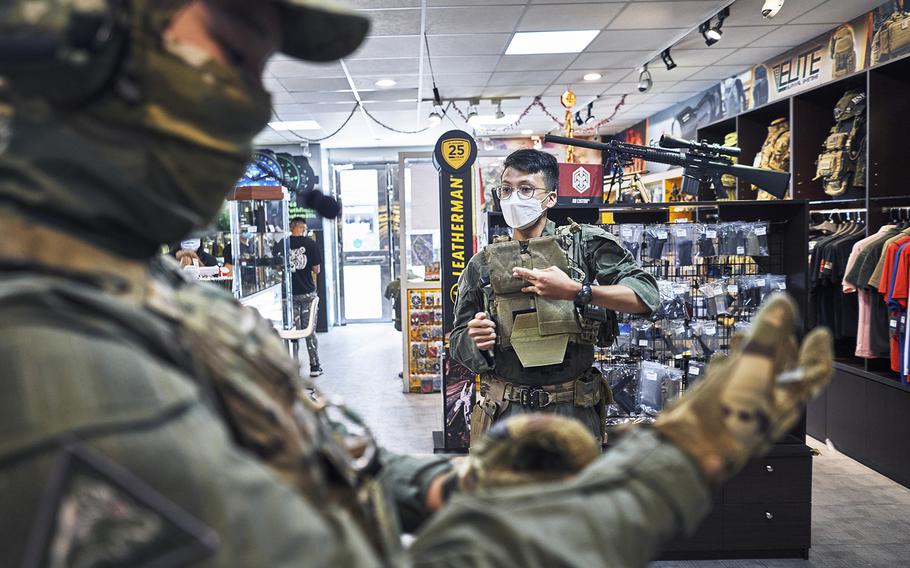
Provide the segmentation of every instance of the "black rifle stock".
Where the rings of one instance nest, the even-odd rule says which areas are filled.
[[[624,143],[614,140],[604,143],[552,135],[544,136],[544,142],[587,148],[601,151],[604,156],[604,165],[612,170],[615,165],[621,167],[633,159],[638,159],[684,168],[683,192],[694,195],[698,194],[701,183],[712,182],[719,197],[726,197],[720,178],[724,174],[729,174],[762,189],[776,197],[783,198],[789,188],[790,174],[733,163],[728,156],[738,156],[740,152],[739,148],[722,147],[717,145],[683,140],[662,136],[662,142],[668,146],[688,150],[683,151]]]

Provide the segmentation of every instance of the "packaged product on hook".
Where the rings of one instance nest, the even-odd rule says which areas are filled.
[[[627,416],[637,412],[640,383],[640,374],[637,366],[627,365],[617,365],[611,367],[606,374],[613,396],[613,403],[607,407],[606,415],[610,417]]]
[[[745,254],[748,256],[769,256],[769,244],[768,237],[769,225],[767,221],[756,221],[758,222],[743,223],[743,228],[745,235]]]
[[[726,286],[725,281],[720,281],[708,282],[701,285],[699,291],[704,298],[707,314],[711,317],[715,317],[729,313],[728,307]]]
[[[672,349],[674,357],[679,358],[687,355],[691,355],[692,351],[692,335],[690,327],[687,324],[687,320],[683,319],[678,319],[668,322],[669,326],[665,327],[665,334],[669,331]]]
[[[695,226],[691,224],[678,224],[672,226],[671,234],[672,238],[672,254],[675,266],[690,266],[694,264],[693,260],[695,240]]]
[[[647,354],[653,352],[655,345],[655,330],[652,322],[645,320],[635,320],[632,324],[632,340],[631,344],[641,352]]]
[[[660,261],[666,253],[667,244],[669,236],[667,229],[663,225],[648,226],[644,231],[644,240],[648,259],[652,261]]]
[[[643,361],[641,366],[640,375],[639,405],[642,411],[650,415],[656,415],[660,412],[671,402],[680,396],[682,390],[683,370],[673,368],[651,361]]]
[[[621,243],[632,255],[637,263],[641,263],[641,255],[644,229],[644,225],[640,224],[621,224],[619,230],[619,235]]]
[[[695,228],[697,243],[697,253],[699,257],[706,258],[717,256],[717,229],[715,225],[708,225],[696,224]]]
[[[692,330],[694,351],[697,356],[708,361],[720,348],[721,344],[718,326],[715,321],[698,321],[693,323]]]

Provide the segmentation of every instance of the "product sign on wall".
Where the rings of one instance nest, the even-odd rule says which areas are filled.
[[[439,173],[441,246],[440,276],[442,293],[443,333],[446,343],[453,328],[455,304],[458,292],[458,281],[473,253],[474,236],[473,201],[473,165],[477,155],[476,143],[469,133],[458,130],[452,130],[442,135],[437,142],[434,154],[434,163]],[[469,436],[469,424],[465,418],[473,405],[474,374],[450,358],[445,354],[442,365],[443,419],[444,450],[466,449]]]
[[[598,164],[559,163],[558,206],[563,207],[584,207],[599,206],[603,201],[603,166]]]

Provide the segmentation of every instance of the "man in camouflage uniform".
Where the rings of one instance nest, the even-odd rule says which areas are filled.
[[[550,566],[557,565],[644,566],[674,534],[693,530],[710,505],[710,489],[795,421],[803,404],[830,376],[830,336],[816,332],[796,360],[792,304],[782,297],[760,314],[751,337],[709,371],[705,381],[651,429],[631,433],[605,458],[561,417],[503,423],[455,476],[447,460],[394,455],[377,448],[365,427],[343,407],[297,389],[299,370],[268,323],[221,291],[185,279],[172,263],[153,257],[160,243],[175,242],[213,217],[250,154],[250,140],[268,119],[268,99],[257,82],[264,63],[276,47],[291,56],[326,61],[351,53],[367,34],[367,21],[309,0],[132,0],[126,3],[0,0],[0,70],[14,85],[12,135],[0,161],[0,432],[0,557],[5,565],[102,566],[178,565],[209,566]],[[418,537],[407,551],[398,547],[397,523]],[[60,82],[86,63],[77,83]],[[79,38],[89,38],[90,50],[79,53]]]
[[[500,186],[494,188],[505,218],[521,248],[501,262],[491,252],[510,245],[494,244],[473,256],[460,276],[454,326],[450,340],[451,356],[472,371],[481,374],[481,390],[473,413],[471,427],[472,439],[482,435],[493,422],[516,414],[539,411],[573,417],[585,423],[597,439],[602,439],[604,423],[603,411],[609,391],[600,372],[593,368],[594,344],[574,334],[558,346],[550,362],[536,358],[546,342],[555,342],[557,334],[533,337],[530,357],[522,354],[515,338],[518,319],[513,313],[526,311],[523,304],[512,304],[498,311],[496,320],[489,315],[500,291],[517,293],[521,281],[528,283],[519,292],[532,297],[538,312],[543,313],[540,301],[562,313],[572,323],[586,306],[595,305],[609,310],[601,332],[609,344],[615,334],[615,311],[647,315],[660,303],[655,278],[640,268],[630,253],[610,234],[595,225],[578,225],[565,232],[561,247],[549,249],[553,257],[536,259],[528,244],[557,233],[556,225],[547,218],[547,210],[555,205],[559,172],[555,156],[536,150],[518,150],[505,159]],[[562,259],[574,278],[556,266]],[[506,274],[491,273],[490,263]],[[514,289],[508,289],[508,279],[514,281]]]

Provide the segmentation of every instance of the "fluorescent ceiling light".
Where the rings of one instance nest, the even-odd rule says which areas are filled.
[[[535,54],[578,53],[584,50],[599,33],[599,30],[580,30],[574,31],[528,32],[515,33],[506,51],[506,55]]]
[[[271,122],[267,125],[274,130],[278,131],[305,130],[317,130],[321,129],[320,125],[314,120],[302,120],[298,121],[287,121]]]
[[[531,129],[525,129],[521,131],[521,134],[527,136],[533,134],[534,131]]]
[[[514,123],[518,118],[518,114],[507,114],[498,119],[495,115],[476,115],[476,116],[472,125],[506,125]]]
[[[584,75],[583,78],[586,81],[596,81],[602,78],[602,74],[594,72],[596,73],[589,73]]]
[[[393,87],[398,83],[394,79],[386,78],[376,80],[375,85],[378,87],[382,88]]]

